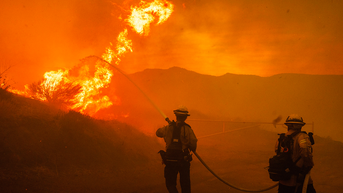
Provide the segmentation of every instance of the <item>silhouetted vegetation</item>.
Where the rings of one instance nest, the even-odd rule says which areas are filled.
[[[9,67],[7,68],[1,72],[0,73],[0,89],[5,90],[7,90],[10,86],[8,82],[8,80],[6,74],[6,72],[12,67]]]

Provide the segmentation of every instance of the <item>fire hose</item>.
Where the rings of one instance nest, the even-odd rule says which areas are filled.
[[[208,170],[210,172],[219,180],[225,184],[231,187],[232,188],[245,192],[263,192],[274,188],[279,185],[278,184],[278,183],[274,185],[267,188],[258,190],[244,189],[233,185],[227,182],[221,178],[208,167],[207,165],[202,159],[196,152],[193,152],[194,154],[199,160]]]
[[[137,84],[120,69],[107,61],[97,56],[89,56],[85,58],[87,59],[88,58],[94,57],[106,63],[117,70],[118,71],[123,75],[140,91],[146,98],[155,108],[163,117],[169,124],[170,122],[169,118],[161,111],[161,110],[145,93]],[[198,159],[208,170],[210,172],[218,179],[225,184],[231,187],[232,188],[245,192],[263,192],[274,188],[279,185],[277,184],[276,184],[270,187],[263,189],[257,190],[253,190],[241,188],[233,185],[227,182],[221,178],[208,167],[207,165],[197,153],[198,152],[193,152],[194,154]]]

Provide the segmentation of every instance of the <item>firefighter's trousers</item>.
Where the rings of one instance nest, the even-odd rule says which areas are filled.
[[[180,174],[180,178],[181,192],[184,193],[191,193],[190,174],[190,162],[184,161],[182,162],[167,162],[164,170],[164,174],[167,190],[168,188],[169,193],[178,193],[176,186],[177,184],[177,177],[178,173]]]

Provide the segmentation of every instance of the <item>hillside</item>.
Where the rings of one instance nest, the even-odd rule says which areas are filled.
[[[67,112],[60,111],[44,103],[2,92],[0,92],[0,134],[1,138],[0,147],[0,192],[54,192],[58,193],[67,192],[90,192],[155,193],[166,192],[163,176],[163,168],[157,151],[163,148],[162,142],[154,137],[148,136],[132,126],[116,121],[109,121],[97,120],[73,111]],[[225,132],[218,135],[210,135],[222,131],[222,123],[188,121],[199,139],[197,152],[215,172],[227,181],[242,188],[257,189],[265,188],[274,184],[268,177],[266,169],[269,157],[273,156],[273,146],[277,137],[277,133],[263,129],[259,126],[249,123],[234,123],[226,125]],[[342,188],[343,172],[340,166],[343,153],[343,144],[328,138],[324,138],[316,135],[314,148],[315,164],[312,174],[317,192],[323,192],[340,193]],[[240,192],[228,187],[217,179],[203,167],[194,155],[191,170],[192,190],[199,193],[216,192]],[[136,119],[132,114],[130,120]],[[276,192],[275,189],[266,192]]]
[[[227,74],[218,77],[200,74],[177,67],[164,70],[160,69],[149,69],[130,75],[132,79],[168,116],[173,118],[172,110],[181,104],[186,105],[190,110],[192,114],[191,118],[205,118],[212,117],[216,119],[233,120],[270,122],[279,116],[282,116],[282,123],[288,115],[295,113],[301,115],[308,124],[305,129],[312,132],[312,123],[314,123],[314,133],[320,136],[325,137],[329,136],[335,140],[343,141],[343,133],[341,128],[343,124],[343,111],[341,110],[343,106],[343,76],[335,75],[313,75],[291,74],[282,74],[269,77],[262,77],[247,75],[241,75]],[[152,115],[146,118],[151,119],[157,117],[163,124],[163,119],[147,100],[143,96],[140,92],[122,77],[121,80],[114,83],[118,96],[123,99],[122,103],[145,109],[149,109]],[[280,128],[275,129],[268,127],[271,131],[279,132]]]
[[[97,120],[74,111],[66,112],[61,111],[41,102],[7,93],[1,90],[0,97],[0,134],[1,138],[0,145],[0,192],[22,192],[26,189],[30,192],[98,192],[101,187],[105,191],[113,190],[124,191],[133,191],[137,188],[143,188],[152,183],[150,177],[155,178],[154,175],[147,174],[147,178],[136,183],[137,187],[133,187],[125,181],[133,179],[132,172],[139,174],[148,169],[156,171],[152,166],[160,163],[157,151],[163,147],[156,139],[145,135],[129,125],[115,121],[105,121]]]

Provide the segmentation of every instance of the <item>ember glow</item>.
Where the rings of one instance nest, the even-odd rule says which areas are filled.
[[[102,59],[107,62],[94,58],[92,59],[86,58],[77,66],[71,69],[46,72],[42,81],[35,84],[25,85],[25,91],[11,90],[12,92],[43,101],[59,104],[63,102],[64,108],[78,111],[92,116],[101,109],[109,107],[114,104],[119,105],[121,100],[112,94],[110,98],[105,92],[105,89],[109,87],[113,73],[108,63],[112,63],[119,64],[124,54],[128,52],[133,52],[132,45],[132,41],[128,37],[129,32],[128,28],[124,28],[119,34],[116,40],[117,42],[115,47],[112,43],[107,47],[102,55]],[[141,1],[137,7],[131,7],[130,13],[124,21],[127,25],[137,33],[146,37],[149,33],[151,23],[155,21],[156,25],[165,22],[171,14],[173,10],[173,4],[164,0],[156,0],[149,3]]]

